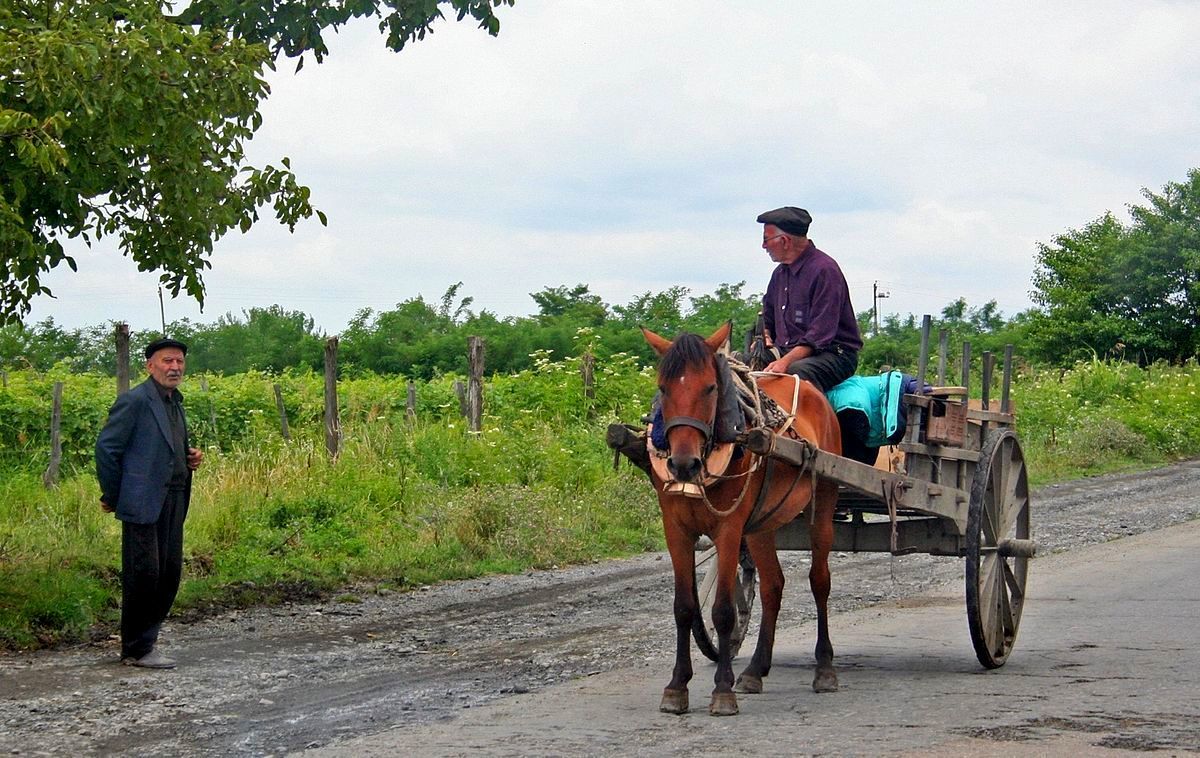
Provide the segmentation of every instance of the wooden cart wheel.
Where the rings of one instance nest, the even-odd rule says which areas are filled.
[[[696,553],[697,589],[701,617],[693,626],[693,636],[701,653],[714,662],[718,659],[717,636],[712,620],[712,609],[715,598],[717,558],[715,545]],[[734,594],[736,613],[735,623],[731,638],[731,658],[736,656],[747,633],[756,594],[757,573],[752,560],[743,546]]]
[[[1030,535],[1030,501],[1026,467],[1016,434],[1008,429],[995,429],[986,436],[971,487],[966,539],[966,591],[968,623],[973,644],[979,661],[986,669],[1003,666],[1014,645],[1024,604],[1028,561],[1036,551]]]

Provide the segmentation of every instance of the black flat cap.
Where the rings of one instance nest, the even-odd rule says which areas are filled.
[[[176,348],[182,351],[186,355],[187,351],[187,347],[184,343],[174,339],[168,338],[161,338],[150,343],[146,346],[144,353],[147,361],[158,351],[165,348]]]
[[[757,218],[758,223],[774,225],[782,231],[794,235],[806,235],[813,218],[806,209],[792,207],[783,207],[760,214]]]

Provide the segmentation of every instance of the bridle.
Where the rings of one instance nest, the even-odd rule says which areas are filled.
[[[752,479],[751,475],[757,471],[762,461],[762,457],[746,451],[751,457],[750,465],[741,473],[728,475],[713,475],[708,472],[707,461],[715,446],[714,428],[720,404],[719,398],[713,409],[712,420],[708,422],[686,415],[679,415],[668,418],[664,415],[663,434],[665,439],[674,427],[685,426],[698,430],[704,439],[702,447],[702,474],[698,486],[702,500],[711,514],[719,518],[727,517],[740,506],[749,488]],[[816,492],[816,471],[812,466],[811,443],[802,439],[809,453],[803,466],[798,467],[796,475],[788,489],[775,505],[763,513],[767,491],[771,482],[774,461],[768,459],[765,477],[760,486],[759,493],[747,523],[747,527],[760,524],[781,507],[806,473],[810,473],[813,477],[812,498]],[[746,478],[742,488],[730,507],[722,511],[712,504],[707,494],[706,480],[711,484],[741,478]],[[717,398],[724,389],[720,372],[718,371]],[[791,417],[785,425],[785,433],[791,433]]]
[[[664,418],[663,436],[667,436],[673,428],[684,426],[698,430],[704,439],[702,460],[706,459],[711,452],[715,444],[713,430],[716,414],[716,406],[714,406],[713,421],[707,423],[699,419],[690,416],[682,415]]]

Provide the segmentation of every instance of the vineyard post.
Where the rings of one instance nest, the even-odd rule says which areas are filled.
[[[326,448],[331,459],[337,457],[339,444],[340,426],[338,415],[337,388],[337,362],[338,336],[333,336],[326,341],[324,349],[324,378],[325,396],[324,419]]]
[[[215,411],[215,407],[212,399],[207,381],[205,376],[202,374],[199,378],[201,388],[208,401],[209,413],[209,421],[212,432],[213,443],[219,445],[219,439]]]
[[[7,389],[8,376],[6,370],[0,370],[0,380],[2,383],[3,388]]]
[[[939,342],[938,365],[937,383],[944,386],[946,382],[947,361],[949,340],[949,331],[942,328],[939,332]]]
[[[53,385],[53,394],[50,436],[51,440],[51,451],[49,464],[43,475],[43,483],[46,488],[51,488],[57,485],[62,455],[61,436],[61,406],[63,382],[59,381]]]
[[[281,427],[281,433],[284,440],[290,442],[290,434],[287,415],[283,400],[281,386],[277,383],[273,383],[273,389]]]
[[[415,383],[411,378],[407,381],[406,404],[406,417],[409,423],[414,423],[416,415],[416,390]]]
[[[460,416],[468,418],[468,410],[466,389],[466,385],[460,380],[456,379],[453,386],[454,391],[459,403]]]
[[[120,322],[115,325],[116,361],[116,378],[118,395],[128,391],[130,383],[130,364],[129,347],[130,331],[128,323]]]
[[[581,358],[581,370],[586,411],[586,415],[590,418],[593,414],[595,394],[594,383],[595,357],[590,351],[584,352]]]
[[[468,405],[468,425],[471,432],[480,432],[482,428],[483,402],[482,382],[484,369],[484,358],[485,352],[483,338],[473,336],[468,338],[469,362]]]

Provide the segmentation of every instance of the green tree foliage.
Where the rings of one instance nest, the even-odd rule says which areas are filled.
[[[461,299],[454,305],[461,282],[450,287],[441,299],[438,307],[429,304],[420,296],[402,302],[393,310],[376,313],[371,309],[361,309],[352,319],[340,338],[341,354],[349,369],[360,369],[389,374],[402,374],[427,379],[441,371],[454,370],[466,372],[466,336],[459,328],[459,321],[472,315],[467,309],[471,299]]]
[[[693,296],[683,286],[637,295],[627,304],[608,305],[584,284],[546,288],[530,295],[539,311],[529,316],[500,318],[487,311],[471,311],[472,298],[461,294],[462,282],[450,286],[436,301],[417,296],[384,311],[360,310],[340,334],[339,368],[343,378],[377,374],[428,380],[447,374],[466,375],[468,337],[484,338],[488,374],[516,374],[536,367],[540,362],[565,360],[589,352],[603,361],[622,354],[647,367],[657,362],[637,327],[644,325],[668,336],[684,330],[707,335],[727,320],[734,322],[736,350],[756,319],[761,296],[745,293],[745,282],[720,284],[713,293]],[[278,375],[294,370],[321,370],[324,336],[309,315],[274,305],[225,315],[210,324],[198,324],[185,319],[167,325],[167,333],[189,344],[188,370],[229,375],[253,370]],[[112,374],[115,370],[113,323],[68,331],[49,319],[29,327],[18,323],[0,327],[0,369],[32,368],[43,373],[63,361],[68,369]],[[974,308],[961,298],[947,305],[933,322],[932,350],[936,350],[939,329],[949,331],[951,357],[961,355],[962,342],[971,341],[976,361],[984,349],[999,353],[1010,342],[1021,352],[1029,326],[1028,313],[1006,321],[993,300]],[[870,334],[870,312],[858,314],[866,342],[860,357],[860,372],[870,374],[887,365],[915,373],[921,335],[916,316],[885,315],[878,334]],[[157,330],[133,332],[130,341],[131,360],[139,371],[143,347],[160,334]]]
[[[195,327],[186,323],[172,325],[168,332],[189,344],[188,361],[189,370],[233,374],[255,369],[275,373],[291,368],[320,369],[323,364],[323,337],[317,331],[312,318],[300,311],[288,311],[277,305],[264,308],[249,308],[239,317],[233,314],[222,315],[214,325]]]
[[[1132,224],[1124,225],[1109,212],[1080,230],[1069,230],[1039,248],[1033,296],[1040,308],[1027,323],[1032,347],[1043,359],[1060,362],[1100,355],[1127,356],[1146,364],[1158,360],[1178,362],[1198,354],[1197,329],[1200,325],[1200,169],[1193,169],[1184,183],[1169,182],[1160,195],[1144,189],[1147,206],[1131,206]]]
[[[972,308],[964,298],[958,298],[943,308],[940,315],[931,319],[929,375],[934,382],[941,332],[947,333],[947,384],[956,384],[961,374],[961,359],[964,343],[971,344],[972,372],[978,372],[982,353],[991,352],[999,357],[1010,343],[1020,355],[1025,338],[1021,325],[1025,317],[1021,315],[1009,321],[1004,318],[995,300]],[[918,371],[922,322],[914,315],[887,314],[882,318],[879,333],[874,335],[864,328],[864,346],[859,357],[859,374],[871,374],[890,367],[914,374]],[[859,315],[860,325],[872,315],[868,311]]]
[[[231,3],[220,0],[195,0],[174,19],[180,23],[211,29],[221,29],[238,38],[267,45],[273,54],[283,53],[294,58],[310,51],[319,63],[328,52],[323,35],[326,30],[337,31],[339,27],[355,18],[366,17],[379,18],[379,29],[387,34],[387,47],[398,52],[409,42],[423,39],[427,33],[432,33],[432,23],[444,17],[440,6],[449,5],[459,21],[469,15],[493,36],[499,32],[499,19],[494,15],[493,8],[505,5],[512,6],[516,0],[351,0],[347,2],[331,2],[327,0],[270,0],[254,3]]]
[[[1136,254],[1126,262],[1125,281],[1132,283],[1122,303],[1124,313],[1141,324],[1146,331],[1154,336],[1161,351],[1158,356],[1147,354],[1149,358],[1159,357],[1177,361],[1197,355],[1200,323],[1200,169],[1193,169],[1184,183],[1168,182],[1161,195],[1146,191],[1142,193],[1150,204],[1131,208]]]
[[[492,5],[512,4],[510,0],[354,0],[346,3],[311,0],[240,3],[198,0],[177,17],[165,16],[161,0],[128,0],[118,5],[104,0],[0,0],[0,257],[0,324],[27,314],[32,297],[49,293],[41,277],[61,263],[76,268],[62,241],[116,236],[120,250],[144,271],[158,271],[173,296],[183,290],[202,303],[203,279],[215,241],[233,229],[249,230],[265,205],[291,230],[302,219],[325,216],[311,205],[309,188],[299,185],[287,159],[258,168],[246,164],[244,146],[261,124],[260,105],[269,92],[264,76],[280,52],[296,56],[310,50],[319,61],[327,51],[321,33],[355,17],[376,16],[393,50],[424,36],[447,4],[460,19],[469,14],[493,35],[499,30]]]
[[[1116,306],[1122,296],[1122,283],[1116,275],[1114,261],[1128,255],[1129,231],[1109,212],[1080,230],[1073,229],[1055,237],[1049,245],[1039,245],[1037,266],[1033,279],[1033,299],[1042,309],[1033,316],[1031,335],[1034,348],[1041,358],[1066,362],[1089,355],[1106,355],[1125,339],[1132,339],[1136,326],[1117,311]]]
[[[29,368],[44,371],[64,356],[70,355],[78,351],[80,335],[67,332],[57,326],[51,317],[29,327],[19,323],[10,324],[0,328],[0,367],[6,370]]]
[[[691,332],[708,334],[726,320],[732,320],[735,327],[732,339],[735,349],[743,349],[746,345],[745,336],[753,327],[761,308],[762,298],[760,293],[749,295],[744,293],[746,282],[742,281],[735,284],[721,283],[712,295],[701,295],[690,298],[691,309],[684,326]]]

